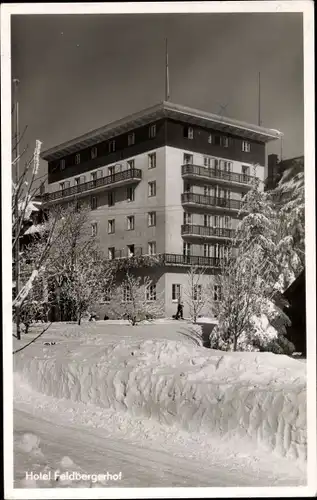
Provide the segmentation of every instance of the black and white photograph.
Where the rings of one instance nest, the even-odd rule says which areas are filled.
[[[314,3],[307,0],[290,2],[219,2],[3,4],[1,9],[2,107],[2,259],[3,313],[5,498],[103,498],[236,497],[316,495],[316,349],[314,89]]]

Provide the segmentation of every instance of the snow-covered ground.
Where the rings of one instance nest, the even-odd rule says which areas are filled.
[[[110,486],[239,486],[306,485],[306,365],[290,358],[266,353],[226,353],[205,349],[191,339],[191,326],[184,322],[169,322],[132,327],[108,322],[85,323],[81,326],[55,324],[36,342],[14,356],[15,372],[15,473],[16,487],[100,486],[104,483],[75,481],[68,483],[53,480],[33,483],[25,480],[25,471],[81,471],[87,473],[122,473],[121,479],[105,482]]]

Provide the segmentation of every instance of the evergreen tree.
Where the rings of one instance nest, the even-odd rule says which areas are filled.
[[[287,257],[281,262],[281,254],[285,253],[285,248],[278,238],[279,234],[277,215],[268,196],[261,190],[259,181],[255,176],[251,189],[244,198],[240,214],[242,218],[237,227],[235,236],[228,249],[228,256],[224,258],[221,272],[216,278],[216,283],[221,289],[221,300],[214,304],[219,322],[211,336],[211,347],[233,350],[242,349],[264,349],[280,335],[285,333],[284,325],[290,322],[280,306],[274,302],[280,277],[285,271]],[[274,337],[274,331],[264,330],[259,323],[258,319],[264,316],[279,325],[279,330]]]

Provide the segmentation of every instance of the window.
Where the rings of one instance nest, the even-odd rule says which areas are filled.
[[[213,143],[216,145],[221,145],[221,137],[217,135],[216,134],[213,138]]]
[[[185,164],[193,164],[193,156],[192,154],[184,153],[183,158],[184,165]]]
[[[148,168],[151,169],[156,168],[156,153],[152,153],[148,155]]]
[[[92,174],[91,172],[91,180],[94,181],[97,179],[97,172],[93,172]]]
[[[108,222],[108,234],[113,234],[115,231],[115,219],[109,219]]]
[[[156,226],[156,212],[149,212],[148,215],[148,227],[151,227]]]
[[[152,125],[149,128],[149,138],[154,138],[156,135],[156,124]]]
[[[172,284],[172,301],[178,301],[181,295],[181,285],[179,284]]]
[[[75,155],[75,164],[80,164],[80,154],[79,153]]]
[[[114,191],[110,191],[108,194],[108,205],[110,206],[114,206],[115,202],[115,193]]]
[[[98,153],[97,147],[93,147],[91,150],[91,159],[93,159],[97,157]]]
[[[108,287],[105,291],[104,298],[104,302],[110,302],[111,300],[111,289],[109,288]]]
[[[115,257],[115,247],[109,247],[108,250],[108,256],[109,260],[113,260]]]
[[[202,299],[202,285],[198,284],[195,284],[193,287],[193,291],[192,289],[193,294],[192,294],[194,302],[195,301],[201,301]]]
[[[156,196],[156,181],[150,181],[148,184],[148,196],[151,197]]]
[[[192,192],[192,185],[189,183],[185,183],[184,190],[184,192]]]
[[[131,216],[127,216],[127,230],[134,230],[135,221],[135,217],[133,215]]]
[[[227,228],[231,228],[231,218],[229,216],[225,216],[224,219],[224,227]]]
[[[193,127],[184,127],[184,137],[188,138],[189,139],[193,139],[194,137],[194,132]]]
[[[127,163],[128,169],[134,169],[135,167],[135,161],[133,158],[132,160],[128,160]]]
[[[186,256],[190,256],[191,254],[191,244],[186,242],[184,242],[183,245],[183,255]]]
[[[250,152],[251,148],[251,144],[247,141],[242,141],[242,151],[245,152]]]
[[[214,193],[212,193],[212,188],[209,186],[204,186],[204,196],[210,196]]]
[[[132,133],[128,134],[128,146],[134,145],[135,143],[135,133]]]
[[[60,169],[63,170],[65,169],[65,159],[62,159],[60,162]]]
[[[219,166],[220,170],[224,170],[225,165],[225,161],[223,160],[219,160]]]
[[[90,206],[92,211],[93,210],[97,209],[97,198],[96,196],[92,196],[90,202]]]
[[[78,177],[74,179],[75,183],[75,185],[79,185],[80,183],[80,177]]]
[[[127,201],[134,201],[135,199],[135,187],[131,186],[133,187],[127,187]]]
[[[242,174],[244,178],[245,176],[245,178],[250,175],[250,167],[248,166],[242,165]]]
[[[219,301],[221,300],[221,286],[219,285],[215,285],[214,288],[214,301],[218,302]]]
[[[146,288],[146,300],[149,301],[156,301],[156,284],[148,284]]]
[[[132,300],[132,296],[130,287],[127,285],[126,285],[122,287],[122,301],[125,302],[131,302]]]
[[[204,249],[203,247],[204,253],[204,257],[212,257],[213,255],[213,245],[209,244],[204,244]]]
[[[228,200],[230,199],[231,195],[231,191],[228,189],[223,189],[223,197]]]
[[[93,222],[91,225],[92,232],[91,233],[93,237],[97,235],[97,222]]]
[[[111,166],[109,167],[108,168],[108,174],[109,176],[113,176],[115,173],[115,166]]]
[[[190,213],[184,212],[183,217],[183,223],[184,225],[191,224],[192,218],[192,214]]]
[[[212,216],[210,215],[204,215],[204,226],[207,227],[211,227],[212,223]]]
[[[232,170],[232,162],[228,161],[225,161],[224,164],[224,170],[228,172],[231,172]]]
[[[63,190],[65,187],[65,182],[62,182],[58,185],[60,185],[60,189]]]
[[[111,140],[109,143],[109,150],[110,154],[111,152],[115,152],[116,148],[116,144],[115,140]]]
[[[208,168],[212,167],[212,158],[208,157],[204,157],[204,166]]]
[[[135,253],[135,247],[133,243],[132,245],[128,245],[127,248],[128,253],[128,257],[133,257]]]
[[[222,147],[228,148],[229,146],[229,138],[225,136],[224,135],[221,139],[221,143]]]
[[[213,137],[211,133],[208,135],[208,143],[212,144],[213,142]]]
[[[148,254],[151,255],[155,255],[156,253],[156,242],[152,242],[154,241],[148,243]]]

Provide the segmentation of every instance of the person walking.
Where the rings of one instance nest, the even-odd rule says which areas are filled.
[[[183,305],[180,295],[178,299],[177,312],[175,318],[176,319],[178,320],[179,318],[183,319]]]

